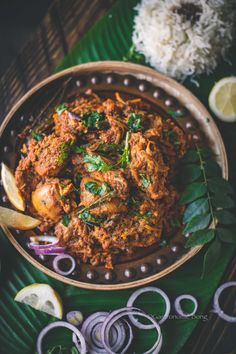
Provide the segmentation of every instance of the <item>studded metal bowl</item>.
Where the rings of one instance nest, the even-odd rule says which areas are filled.
[[[196,141],[204,140],[213,150],[218,162],[222,166],[223,177],[228,178],[228,170],[226,154],[222,139],[218,130],[208,111],[204,107],[187,89],[173,80],[162,75],[151,69],[138,65],[112,61],[85,64],[70,68],[43,81],[28,92],[12,109],[1,126],[0,131],[1,138],[0,143],[1,159],[14,170],[19,156],[20,147],[17,136],[27,125],[35,122],[40,117],[45,116],[56,104],[56,99],[70,96],[74,93],[83,92],[88,88],[108,97],[117,91],[126,96],[137,96],[149,102],[155,110],[165,116],[169,111],[180,112],[183,117],[178,120],[183,129]],[[93,266],[85,264],[79,265],[75,271],[68,277],[62,276],[53,271],[51,264],[52,256],[41,258],[33,255],[27,247],[27,242],[29,233],[16,230],[10,230],[4,227],[6,235],[19,252],[36,267],[50,276],[69,284],[90,289],[109,290],[129,288],[147,283],[162,277],[173,271],[195,255],[201,247],[189,249],[184,248],[185,237],[180,234],[173,237],[170,245],[163,247],[150,247],[135,254],[135,256],[122,258],[112,271],[102,266]],[[11,207],[1,187],[0,193],[2,205]]]

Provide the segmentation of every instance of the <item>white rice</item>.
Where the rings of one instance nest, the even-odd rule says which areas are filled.
[[[235,16],[236,12],[235,8],[236,0],[142,0],[140,4],[136,7],[137,13],[134,21],[133,42],[137,51],[143,54],[149,64],[159,71],[177,79],[183,80],[190,75],[197,75],[205,72],[208,74],[213,71],[222,57],[225,58],[227,51],[232,44],[233,39],[235,32]],[[180,8],[184,3],[198,5],[202,10],[198,19],[194,22],[189,20],[172,9]]]

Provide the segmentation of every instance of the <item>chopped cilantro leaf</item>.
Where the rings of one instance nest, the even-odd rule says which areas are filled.
[[[59,115],[64,112],[67,108],[65,104],[66,103],[64,103],[60,104],[60,105],[56,107],[56,111]]]
[[[73,146],[73,152],[76,153],[81,154],[86,152],[85,147],[81,146],[75,146],[77,145]]]
[[[102,220],[102,218],[97,217],[93,216],[90,212],[86,210],[87,211],[85,211],[80,214],[79,213],[79,218],[83,221],[87,223],[99,224]]]
[[[86,126],[91,129],[100,129],[103,127],[104,127],[105,120],[105,116],[104,113],[101,113],[94,111],[90,112],[88,112],[83,115],[82,118],[83,121]]]
[[[141,178],[142,187],[146,189],[150,184],[150,179],[148,178],[147,177],[144,173],[140,173],[139,175]]]
[[[134,132],[138,131],[143,129],[142,122],[142,118],[143,118],[142,114],[137,114],[133,112],[130,112],[130,117],[129,117],[127,125],[128,125],[128,130]]]
[[[70,216],[66,214],[65,213],[62,217],[61,222],[65,227],[69,227],[68,226],[70,222]]]
[[[90,172],[97,171],[106,172],[112,169],[112,166],[108,165],[99,155],[92,155],[86,154],[84,157],[84,161],[87,165],[87,170]]]
[[[126,133],[125,144],[122,155],[121,154],[120,163],[122,168],[125,168],[130,162],[129,145],[129,135],[130,133],[128,132]]]
[[[72,145],[73,147],[74,141],[72,140],[71,141],[65,142],[64,142],[61,144],[59,153],[58,160],[59,165],[63,165],[66,160],[68,159],[71,149]]]
[[[104,182],[100,185],[97,183],[92,181],[90,182],[85,183],[85,189],[91,193],[91,194],[96,195],[101,195],[108,191],[110,189],[108,184],[105,182]]]
[[[32,130],[31,133],[32,138],[36,140],[37,141],[41,141],[43,138],[44,137],[40,134],[39,134]]]

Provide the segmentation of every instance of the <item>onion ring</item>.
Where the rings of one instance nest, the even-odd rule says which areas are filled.
[[[158,337],[152,348],[142,354],[158,354],[160,351],[162,344],[162,335],[160,327],[157,321],[151,316],[147,314],[143,311],[137,308],[127,307],[112,312],[108,315],[103,324],[101,333],[103,345],[108,354],[117,354],[117,352],[114,352],[110,346],[109,341],[110,334],[111,328],[118,319],[119,321],[122,317],[126,316],[135,315],[143,317],[151,321],[153,324],[158,334]],[[125,354],[124,350],[121,354]]]
[[[196,298],[189,294],[184,294],[179,296],[175,299],[174,306],[175,310],[177,314],[184,318],[187,318],[192,316],[195,315],[196,312],[198,308],[198,303],[196,299]],[[194,304],[194,308],[192,312],[188,313],[187,313],[183,311],[180,302],[183,300],[190,300]]]
[[[53,267],[54,269],[58,274],[66,276],[71,274],[74,270],[76,266],[76,262],[75,259],[71,256],[67,254],[62,254],[64,255],[59,255],[54,258],[53,261]],[[64,271],[59,268],[59,262],[64,259],[69,259],[71,262],[71,266],[69,270],[68,271]]]
[[[101,354],[105,354],[107,353],[103,346],[101,338],[101,329],[104,322],[106,318],[109,314],[108,312],[96,312],[87,318],[83,323],[81,331],[84,336],[85,337],[89,347],[89,353],[94,354],[98,353]],[[129,324],[125,320],[124,323],[119,321],[113,325],[111,329],[110,335],[111,343],[111,347],[114,352],[118,352],[121,349],[125,342],[126,337],[125,324],[129,330],[129,338],[128,342],[123,350],[127,350],[133,338],[132,334],[132,330]],[[73,340],[77,339],[73,334]]]
[[[38,249],[39,247],[42,248],[53,246],[55,246],[57,245],[59,240],[54,236],[43,235],[41,236],[31,236],[30,239],[29,247],[30,249],[34,249],[34,248]],[[39,244],[39,242],[49,242],[46,244]]]
[[[162,318],[158,323],[161,324],[165,322],[168,317],[170,313],[171,305],[170,306],[170,301],[166,293],[162,290],[156,287],[149,286],[137,290],[132,294],[128,300],[127,305],[127,307],[132,307],[136,299],[142,294],[148,292],[155,292],[161,295],[163,298],[165,302],[166,308],[165,313]],[[142,324],[131,315],[129,318],[130,318],[130,320],[137,328],[142,329],[152,329],[156,327],[152,324],[148,325]]]
[[[38,336],[36,345],[37,351],[38,354],[42,354],[44,353],[42,349],[42,342],[45,335],[51,330],[55,328],[62,327],[64,327],[72,331],[76,336],[79,340],[80,344],[77,348],[79,350],[80,354],[86,354],[87,352],[87,346],[84,337],[80,331],[74,326],[71,324],[64,321],[57,321],[52,323],[51,323],[42,329]],[[75,345],[77,344],[76,342]]]
[[[213,312],[217,313],[219,317],[226,321],[230,323],[236,323],[236,317],[234,316],[227,315],[221,308],[219,304],[219,298],[223,290],[227,288],[232,286],[236,286],[236,281],[232,281],[223,284],[217,289],[214,295],[213,304]]]

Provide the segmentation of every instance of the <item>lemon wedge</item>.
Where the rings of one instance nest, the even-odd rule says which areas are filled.
[[[19,210],[24,211],[25,209],[25,203],[22,197],[16,184],[15,178],[11,170],[3,163],[1,165],[1,177],[3,186],[6,193],[10,201],[13,205],[13,206]]]
[[[209,96],[209,105],[211,109],[220,120],[227,122],[236,122],[236,77],[226,77],[217,82],[212,89]]]
[[[17,293],[14,300],[18,302],[26,304],[37,310],[41,311],[58,318],[62,320],[63,314],[63,308],[62,301],[59,295],[52,287],[47,284],[37,284],[37,283],[25,287]]]
[[[33,229],[38,226],[41,222],[41,221],[29,216],[20,213],[10,209],[2,207],[0,207],[0,225],[4,225],[9,227],[12,228],[22,230],[28,230]]]

